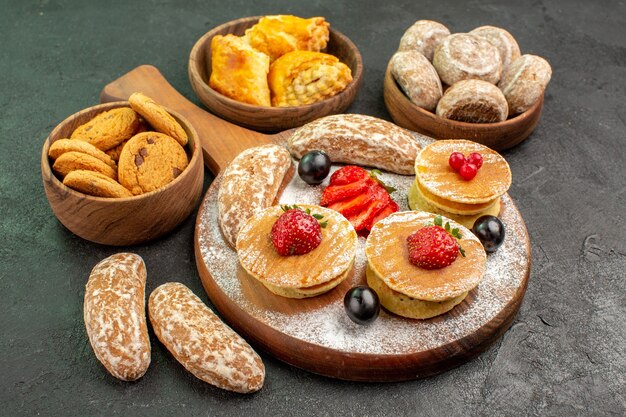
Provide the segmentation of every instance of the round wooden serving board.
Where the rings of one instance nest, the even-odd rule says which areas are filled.
[[[350,287],[365,282],[364,272],[366,261],[363,251],[365,238],[361,238],[353,272],[340,286],[323,295],[303,300],[287,299],[274,295],[245,273],[239,265],[236,252],[223,240],[217,221],[217,194],[221,180],[219,174],[207,192],[199,211],[196,223],[195,244],[196,263],[204,287],[214,305],[233,328],[250,342],[289,364],[326,376],[356,381],[396,381],[414,379],[439,373],[461,364],[483,352],[509,328],[523,299],[530,271],[530,243],[524,222],[512,199],[507,195],[503,196],[500,217],[506,228],[506,240],[498,251],[487,258],[487,271],[479,286],[459,305],[447,314],[428,320],[409,320],[383,311],[375,322],[367,326],[360,326],[350,321],[344,311],[343,296]],[[265,135],[233,125],[205,112],[186,100],[171,87],[154,67],[142,66],[105,87],[101,96],[102,101],[125,99],[134,91],[143,91],[159,102],[179,112],[190,121],[198,132],[206,155],[210,157],[209,167],[216,173],[244,148],[270,142],[282,143],[291,134],[287,131],[274,135]],[[326,183],[315,187],[308,186],[294,174],[285,183],[277,203],[317,203]],[[398,189],[392,195],[403,211],[407,209],[407,192],[415,177],[384,173],[382,179]]]

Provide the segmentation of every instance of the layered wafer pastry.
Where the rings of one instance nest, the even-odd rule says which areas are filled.
[[[251,47],[243,38],[229,34],[224,36],[216,35],[211,42],[211,65],[212,69],[209,84],[211,88],[228,97],[241,102],[262,106],[270,106],[270,93],[267,81],[267,77],[269,70],[270,61],[267,55]]]
[[[246,41],[255,49],[266,54],[273,61],[288,52],[298,50],[318,52],[326,48],[329,38],[329,25],[323,17],[314,17],[306,19],[290,15],[276,15],[262,17],[258,23],[246,31],[245,36]]]
[[[271,94],[271,101],[273,106],[295,106],[313,103],[335,95],[344,90],[352,80],[351,69],[335,56],[319,52],[301,51],[294,51],[285,54],[272,63],[269,70],[268,81]]]

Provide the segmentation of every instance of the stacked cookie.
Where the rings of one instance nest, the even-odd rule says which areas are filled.
[[[129,99],[130,107],[121,107],[100,113],[88,122],[77,127],[68,138],[58,139],[50,145],[48,156],[54,161],[52,169],[65,185],[86,194],[100,197],[115,198],[130,197],[159,189],[178,177],[188,165],[188,157],[184,147],[188,141],[187,134],[180,124],[162,107],[146,96],[140,93],[135,93]]]
[[[476,123],[489,123],[500,122],[530,109],[542,96],[551,77],[551,67],[545,59],[534,55],[521,55],[520,48],[511,34],[502,28],[484,25],[467,33],[450,34],[448,28],[437,22],[421,19],[407,30],[400,41],[399,49],[390,60],[390,70],[399,86],[414,104],[447,119]]]

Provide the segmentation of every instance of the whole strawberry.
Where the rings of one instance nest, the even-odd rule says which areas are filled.
[[[292,208],[286,210],[276,221],[272,227],[271,234],[272,242],[277,252],[282,256],[306,254],[316,248],[321,243],[322,235],[320,224],[316,218],[302,210],[298,208]]]
[[[457,258],[459,251],[459,246],[455,238],[442,227],[437,225],[424,227],[413,233],[407,237],[407,242],[409,254],[409,261],[413,264],[421,268],[430,270],[443,268],[453,263]]]

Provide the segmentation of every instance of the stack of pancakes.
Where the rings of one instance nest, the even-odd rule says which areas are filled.
[[[444,140],[434,142],[422,149],[416,159],[415,166],[416,180],[409,191],[409,205],[411,209],[425,211],[443,215],[469,228],[473,226],[475,220],[482,215],[498,215],[501,207],[501,197],[510,187],[512,178],[509,166],[505,159],[496,152],[485,146],[471,141],[463,140]],[[450,155],[454,152],[462,152],[466,157],[473,152],[480,153],[483,158],[483,164],[473,179],[468,181],[463,179],[459,174],[451,168],[448,162]]]
[[[237,252],[240,263],[247,273],[259,281],[274,294],[289,298],[304,298],[316,296],[332,289],[346,279],[354,262],[358,240],[357,234],[349,221],[336,211],[318,206],[301,204],[297,206],[304,210],[310,209],[312,213],[324,216],[318,221],[328,223],[322,230],[322,239],[320,245],[308,253],[302,255],[282,256],[278,254],[273,245],[271,237],[272,226],[284,211],[280,206],[269,207],[248,219],[240,230],[237,241]]]
[[[410,263],[408,249],[406,241],[407,237],[421,228],[433,223],[435,215],[430,213],[413,211],[395,213],[376,223],[366,241],[365,252],[368,262],[366,274],[368,285],[378,294],[382,306],[391,312],[404,317],[419,319],[431,318],[449,311],[463,300],[472,289],[476,287],[484,275],[486,263],[486,254],[480,241],[467,229],[458,223],[444,218],[442,222],[449,222],[452,228],[458,227],[462,237],[458,241],[465,252],[465,257],[459,255],[451,265],[440,269],[429,270],[418,267]]]

